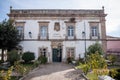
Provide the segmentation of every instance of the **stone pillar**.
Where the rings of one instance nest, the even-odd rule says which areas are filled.
[[[102,33],[101,31],[102,43],[102,47],[105,53],[106,53],[107,49],[107,45],[106,36],[106,28],[105,21],[106,23],[105,17],[101,17],[100,20],[101,25],[101,29]]]

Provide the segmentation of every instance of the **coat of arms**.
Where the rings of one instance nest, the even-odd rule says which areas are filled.
[[[54,30],[59,31],[60,31],[60,25],[57,21],[54,26]]]

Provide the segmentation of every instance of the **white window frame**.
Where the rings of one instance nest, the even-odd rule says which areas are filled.
[[[91,29],[91,36],[93,37],[97,37],[98,35],[98,27],[96,26],[92,26]]]
[[[16,26],[16,28],[18,32],[18,35],[22,40],[24,36],[24,27],[22,26]],[[21,29],[20,30],[20,28],[21,28]]]
[[[43,39],[47,39],[48,33],[47,35],[48,32],[48,28],[47,30],[48,26],[41,26],[40,29],[40,38]]]
[[[39,48],[39,55],[42,56],[47,57],[47,48],[43,48]],[[45,51],[43,50],[45,49]]]
[[[70,47],[66,48],[67,55],[67,59],[69,57],[73,57],[74,59],[75,55],[75,48],[73,47]],[[73,49],[73,53],[72,51]]]
[[[74,37],[74,33],[75,31],[74,26],[71,25],[67,27],[67,33],[68,39],[73,39]]]

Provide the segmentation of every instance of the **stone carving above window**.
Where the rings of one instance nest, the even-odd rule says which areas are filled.
[[[56,31],[60,31],[60,26],[59,22],[55,22],[54,27],[55,32]]]

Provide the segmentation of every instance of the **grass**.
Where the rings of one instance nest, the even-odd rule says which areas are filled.
[[[92,73],[88,73],[87,76],[88,79],[91,80],[98,80],[98,78],[96,74]]]

